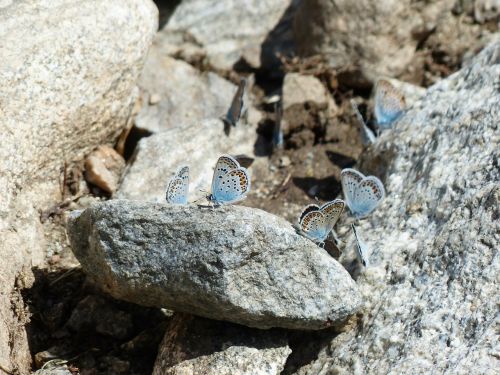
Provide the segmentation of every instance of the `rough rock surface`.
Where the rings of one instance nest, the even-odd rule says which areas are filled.
[[[158,33],[156,38],[147,58],[144,69],[138,83],[144,93],[142,107],[135,121],[137,127],[153,133],[159,132],[176,127],[183,127],[198,123],[202,120],[208,118],[218,118],[225,115],[231,103],[233,96],[237,89],[235,85],[214,73],[210,72],[202,73],[186,62],[168,56],[161,39]],[[157,95],[159,100],[151,101]]]
[[[217,375],[279,375],[283,369],[287,358],[291,351],[287,344],[286,333],[281,330],[258,330],[230,323],[210,320],[177,313],[173,318],[168,327],[163,341],[160,347],[153,374],[158,375],[167,374],[171,375],[192,374]]]
[[[39,212],[61,199],[60,176],[64,161],[80,160],[98,144],[112,142],[124,125],[137,94],[134,89],[148,49],[157,27],[157,9],[150,0],[67,1],[0,1],[0,8],[0,120],[1,124],[0,169],[0,271],[0,367],[13,372],[28,372],[31,360],[24,325],[29,318],[23,314],[23,305],[18,292],[32,282],[31,268],[41,264],[48,247],[61,245],[51,243],[39,220]]]
[[[293,36],[290,31],[291,17],[298,1],[294,0],[249,0],[243,4],[237,0],[210,0],[185,0],[176,8],[164,29],[165,32],[187,32],[200,45],[205,49],[210,64],[218,69],[229,70],[242,59],[253,68],[258,68],[264,65],[270,66],[276,59],[275,52],[288,53],[294,48]]]
[[[365,300],[362,319],[355,330],[338,335],[319,355],[317,360],[299,370],[298,374],[356,373],[413,374],[494,374],[499,368],[497,317],[500,229],[500,203],[499,136],[498,121],[500,114],[500,42],[487,48],[468,66],[429,89],[424,97],[397,122],[395,129],[386,132],[366,154],[360,169],[383,177],[387,194],[383,204],[359,227],[372,251],[369,257],[370,267],[361,272],[357,280]],[[353,252],[340,259],[349,265]],[[344,238],[352,246],[352,236],[349,231],[349,238]]]
[[[297,233],[287,221],[260,210],[237,206],[220,207],[216,209],[194,206],[178,206],[121,200],[113,200],[92,206],[83,212],[72,215],[68,224],[68,231],[74,252],[88,276],[114,297],[149,306],[158,306],[219,320],[224,320],[259,328],[281,327],[300,329],[321,329],[342,321],[355,312],[361,303],[355,284],[345,269],[323,250]]]
[[[166,186],[178,167],[187,164],[190,168],[190,175],[189,202],[206,196],[210,188],[214,168],[218,158],[223,154],[245,154],[252,155],[254,146],[257,139],[254,129],[245,125],[239,125],[231,130],[227,137],[224,133],[224,123],[218,119],[208,119],[187,127],[177,127],[143,139],[138,144],[133,162],[125,174],[121,185],[116,195],[117,198],[139,200],[146,200],[156,202],[164,202]]]
[[[431,46],[430,50],[437,51],[441,59],[436,63],[459,64],[464,54],[470,50],[484,45],[492,34],[471,19],[467,21],[467,14],[456,5],[469,2],[451,0],[413,1],[409,0],[359,1],[342,0],[333,2],[328,0],[304,0],[297,11],[294,22],[295,35],[298,52],[303,55],[310,55],[321,53],[328,55],[331,63],[335,67],[351,67],[359,64],[364,75],[373,81],[381,75],[396,77],[401,77],[407,70],[416,80],[415,71],[422,71],[427,57],[419,53],[423,46]]]

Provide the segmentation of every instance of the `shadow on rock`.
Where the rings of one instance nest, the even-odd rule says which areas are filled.
[[[196,317],[186,314],[175,314],[169,324],[163,341],[160,347],[153,374],[179,374],[186,370],[190,373],[210,375],[243,373],[248,374],[280,374],[283,369],[286,359],[291,352],[287,342],[287,331],[280,329],[261,330],[247,327],[236,324]]]

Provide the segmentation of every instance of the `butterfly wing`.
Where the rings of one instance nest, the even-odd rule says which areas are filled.
[[[375,91],[375,102],[374,109],[376,121],[378,126],[383,129],[391,128],[393,122],[402,114],[406,106],[404,97],[401,92],[394,87],[388,80],[378,80]]]
[[[385,196],[385,191],[382,182],[378,178],[373,176],[369,176],[364,179],[359,184],[356,190],[355,197],[353,204],[353,208],[355,215],[359,218],[365,217],[373,211],[381,202]]]
[[[175,176],[180,178],[186,185],[186,192],[187,194],[187,189],[189,186],[189,168],[186,164],[186,166],[181,167],[175,172]]]
[[[372,130],[368,127],[361,114],[356,104],[352,99],[351,101],[351,105],[354,112],[358,121],[358,123],[360,130],[361,137],[363,145],[367,145],[372,144],[375,142],[375,135]]]
[[[364,175],[359,172],[355,170],[350,168],[342,169],[341,176],[341,182],[345,200],[351,211],[354,213],[353,208],[353,203],[355,202],[356,190],[360,182],[364,179]]]
[[[166,193],[166,199],[168,203],[175,204],[187,204],[188,185],[188,181],[176,176],[171,179],[168,185]]]
[[[309,213],[310,212],[315,211],[319,211],[320,209],[321,208],[317,205],[313,204],[306,206],[302,212],[299,218],[299,224],[301,223],[305,215]]]
[[[356,254],[358,259],[364,267],[366,267],[368,263],[368,246],[361,239],[358,235],[357,231],[354,225],[355,224],[351,224],[351,227],[354,233],[356,244]]]
[[[234,96],[230,107],[226,115],[226,121],[235,127],[240,118],[243,106],[243,100],[244,90],[246,85],[246,81],[243,77],[239,82],[238,88]]]
[[[323,242],[327,236],[328,232],[326,227],[325,218],[321,211],[314,210],[308,212],[301,218],[300,223],[300,229],[303,234],[310,239],[317,242]]]
[[[212,194],[216,191],[218,186],[225,175],[232,170],[236,169],[240,167],[239,163],[233,157],[229,155],[222,155],[218,160],[215,167],[211,186],[211,190]]]
[[[273,142],[273,147],[278,148],[282,148],[284,143],[282,127],[281,128],[282,118],[282,108],[280,104],[281,103],[275,103],[275,122],[273,130],[273,136],[272,140]]]
[[[222,177],[216,187],[212,192],[213,198],[214,201],[220,204],[228,204],[243,200],[250,189],[250,177],[248,171],[244,168],[241,167],[230,171]]]
[[[330,232],[340,217],[343,211],[345,203],[340,199],[336,199],[332,201],[325,204],[321,207],[321,211],[325,217],[325,223],[329,233]]]

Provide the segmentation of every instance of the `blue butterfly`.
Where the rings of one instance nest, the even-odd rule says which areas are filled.
[[[241,115],[244,103],[243,99],[246,82],[246,78],[241,78],[238,88],[234,96],[230,107],[223,121],[233,126],[235,126],[239,120]]]
[[[166,195],[166,199],[168,203],[175,204],[187,204],[187,200],[189,183],[189,166],[184,166],[179,168],[176,172],[174,176],[169,182],[167,188]]]
[[[376,83],[374,103],[375,101],[374,110],[375,118],[378,126],[382,129],[387,129],[391,128],[393,124],[404,112],[406,105],[404,97],[402,93],[392,85],[389,81],[381,79]]]
[[[365,242],[360,238],[354,225],[355,224],[351,224],[351,227],[354,233],[356,243],[357,257],[361,263],[365,268],[368,264],[368,255],[369,249]]]
[[[231,204],[242,200],[246,198],[246,195],[250,190],[251,183],[249,174],[247,169],[243,167],[230,155],[223,155],[218,160],[215,167],[211,188],[211,193],[207,198],[216,205]]]
[[[275,103],[275,125],[273,129],[273,136],[272,140],[273,144],[273,148],[278,149],[283,148],[284,143],[282,127],[282,108],[280,104],[281,103]]]
[[[359,110],[357,104],[353,101],[355,100],[351,100],[351,105],[359,124],[361,137],[363,145],[367,145],[372,144],[375,142],[375,135],[372,130],[368,127],[363,118]]]
[[[385,191],[382,182],[377,178],[373,176],[366,177],[361,173],[351,168],[347,168],[341,171],[341,181],[345,199],[348,206],[356,218],[361,218],[365,217],[373,211],[378,206],[385,196]]]
[[[326,203],[320,207],[317,205],[308,205],[301,214],[299,220],[299,227],[302,234],[313,241],[323,244],[328,235],[332,230],[335,224],[339,218],[344,208],[344,201],[340,199],[336,199],[327,203]]]

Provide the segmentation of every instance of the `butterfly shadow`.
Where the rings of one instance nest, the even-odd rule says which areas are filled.
[[[355,165],[356,164],[356,160],[354,158],[338,153],[328,150],[325,151],[325,152],[328,158],[332,163],[333,164],[339,167],[340,169],[349,168]]]
[[[259,122],[257,129],[257,138],[254,145],[254,155],[262,157],[267,157],[271,156],[273,151],[272,138],[272,134],[274,126],[274,121],[268,119]]]
[[[153,0],[157,7],[159,11],[159,30],[161,30],[168,22],[171,16],[175,10],[177,6],[181,3],[181,0]]]
[[[306,193],[310,198],[314,199],[318,199],[328,201],[335,199],[341,191],[341,186],[339,181],[333,176],[323,178],[305,177],[293,177],[292,180],[295,185]]]

